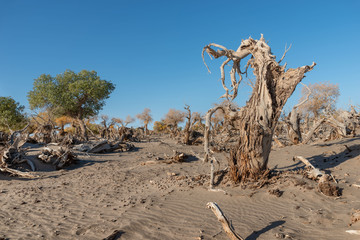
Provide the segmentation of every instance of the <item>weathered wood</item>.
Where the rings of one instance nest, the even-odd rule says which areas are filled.
[[[4,166],[2,166],[1,168],[0,166],[0,171],[5,172],[12,174],[16,176],[18,176],[26,178],[36,178],[40,176],[36,175],[30,173],[24,172],[17,170]]]
[[[312,93],[310,88],[306,85],[300,82],[303,86],[307,88],[308,92],[307,96],[306,97],[303,101],[298,104],[294,106],[288,118],[290,120],[285,122],[288,124],[288,133],[290,141],[294,144],[299,144],[302,140],[302,136],[300,128],[300,115],[298,111],[299,107],[306,103],[309,99],[311,94]]]
[[[346,230],[347,233],[355,235],[360,235],[360,230]]]
[[[92,148],[87,151],[89,153],[97,153],[107,151],[111,149],[111,147],[107,140],[103,140],[101,141],[96,143]]]
[[[310,169],[312,170],[308,171],[308,176],[311,178],[316,179],[321,176],[326,175],[325,173],[321,171],[310,163],[310,161],[305,158],[301,156],[294,156],[293,160],[299,160],[305,164],[306,166],[312,168]]]
[[[207,208],[211,209],[217,218],[220,223],[221,223],[223,228],[225,232],[231,240],[245,240],[240,235],[236,233],[234,228],[231,223],[223,213],[219,206],[214,202],[208,202],[207,204]]]
[[[323,119],[319,119],[316,123],[315,121],[312,127],[309,131],[304,138],[302,142],[302,144],[307,144],[310,140],[314,133],[320,126],[320,125],[326,121],[326,119],[325,118],[321,118]]]
[[[224,56],[227,58],[226,62],[232,61],[233,65],[230,72],[231,90],[226,86],[223,71],[224,63],[221,67],[221,81],[225,92],[224,97],[232,101],[237,95],[238,86],[242,80],[242,73],[240,70],[240,61],[249,55],[253,56],[248,61],[247,66],[251,66],[256,77],[256,82],[253,90],[252,95],[246,105],[234,114],[233,122],[239,133],[239,140],[238,145],[231,150],[229,161],[231,176],[235,182],[244,180],[248,178],[257,179],[267,168],[268,160],[272,143],[272,136],[283,107],[287,100],[304,77],[306,72],[311,71],[316,64],[286,70],[286,66],[280,66],[262,35],[258,41],[251,38],[242,41],[237,51],[229,50],[223,46],[212,43],[204,47],[202,55],[206,52],[215,58]],[[236,73],[238,74],[239,80],[236,79]]]
[[[53,149],[46,147],[42,148],[42,153],[37,157],[40,159],[44,162],[46,163],[50,163],[56,167],[56,169],[62,169],[62,168],[71,164],[77,161],[77,157],[69,148],[65,147],[61,147],[57,149]]]

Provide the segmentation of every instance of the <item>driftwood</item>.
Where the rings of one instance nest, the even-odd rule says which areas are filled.
[[[236,233],[234,228],[231,223],[223,213],[219,206],[214,202],[208,202],[206,206],[207,206],[207,208],[211,209],[217,218],[220,223],[221,223],[224,230],[228,236],[231,240],[245,240],[240,235]]]
[[[184,153],[179,152],[175,150],[173,152],[173,156],[168,156],[167,154],[163,154],[165,155],[165,159],[162,159],[158,157],[156,159],[158,160],[151,160],[144,162],[143,162],[139,165],[150,165],[164,163],[168,164],[185,162],[189,155],[188,155]]]
[[[69,148],[65,147],[61,147],[57,149],[56,150],[48,147],[46,147],[42,149],[42,153],[37,157],[43,161],[43,162],[51,164],[57,167],[55,168],[57,169],[61,169],[74,163],[77,161],[77,157]]]
[[[346,230],[347,233],[355,235],[360,235],[360,230]]]
[[[100,153],[118,151],[124,152],[125,151],[129,151],[134,148],[134,145],[129,143],[125,143],[121,141],[109,142],[111,141],[105,140],[100,140],[102,141],[84,143],[84,144],[75,145],[72,149],[77,150],[82,152],[95,153]]]
[[[4,148],[0,156],[0,171],[27,178],[34,178],[39,177],[30,173],[24,172],[11,168],[14,165],[22,163],[27,163],[34,172],[36,169],[35,164],[31,160],[26,158],[26,148],[21,147],[27,142],[28,134],[24,132],[29,125],[27,125],[24,129],[12,133],[10,139],[10,145]]]
[[[317,168],[312,165],[307,159],[301,156],[294,156],[293,160],[299,160],[305,164],[306,166],[307,167],[312,168],[306,173],[308,173],[308,177],[312,179],[316,179],[321,176],[326,175],[325,173],[321,171]]]
[[[318,188],[319,192],[327,196],[334,196],[336,197],[341,195],[341,194],[338,187],[330,182],[329,180],[332,179],[336,182],[332,175],[327,174],[319,169],[314,167],[307,159],[301,156],[296,156],[292,159],[295,161],[295,160],[299,160],[305,164],[305,166],[311,169],[307,172],[309,178],[315,180],[319,180],[318,183]]]

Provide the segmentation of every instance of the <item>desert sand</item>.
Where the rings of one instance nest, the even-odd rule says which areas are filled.
[[[152,136],[150,140],[134,143],[135,147],[133,151],[96,154],[88,154],[77,152],[79,160],[77,164],[58,171],[53,166],[44,164],[35,158],[42,146],[33,144],[26,144],[29,149],[28,156],[35,162],[39,178],[31,179],[24,179],[0,173],[0,222],[0,238],[9,239],[103,239],[114,233],[113,239],[229,239],[212,211],[206,208],[206,202],[216,202],[231,221],[237,233],[247,240],[277,239],[360,239],[360,236],[348,234],[345,230],[360,230],[360,222],[351,223],[351,216],[360,206],[360,189],[355,185],[360,183],[360,136],[339,140],[273,149],[270,156],[269,167],[281,171],[288,171],[274,182],[259,188],[244,187],[231,183],[226,175],[218,174],[216,180],[218,188],[225,191],[214,192],[208,191],[210,166],[194,156],[202,156],[203,146],[185,146],[169,138]],[[342,197],[328,197],[318,191],[316,182],[295,171],[304,167],[303,163],[291,160],[296,154],[306,157],[316,166],[332,174],[342,190]],[[162,159],[173,154],[173,149],[190,155],[186,162],[166,164]],[[227,167],[226,153],[215,153],[220,165],[216,165],[216,171]],[[154,160],[156,164],[142,164]]]

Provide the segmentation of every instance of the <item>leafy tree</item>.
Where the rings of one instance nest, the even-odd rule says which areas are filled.
[[[66,116],[62,116],[55,119],[55,121],[56,125],[60,127],[60,135],[61,135],[65,134],[65,130],[64,129],[65,125],[70,124],[74,121],[73,120],[71,117]]]
[[[339,86],[336,84],[332,84],[328,82],[319,82],[321,83],[310,84],[308,86],[311,91],[308,101],[301,105],[301,109],[304,114],[311,112],[316,119],[321,113],[328,112],[334,112],[336,108],[336,102],[340,94],[339,91]],[[309,91],[306,87],[302,87],[302,96],[300,100],[301,103],[307,96]]]
[[[153,120],[150,114],[151,110],[149,108],[145,108],[143,112],[141,114],[137,114],[136,117],[137,118],[144,124],[145,134],[148,134],[148,127],[147,127],[149,123],[153,121]]]
[[[114,84],[99,77],[95,71],[82,70],[78,74],[70,70],[66,70],[63,74],[57,74],[55,78],[50,75],[43,74],[38,78],[34,80],[33,89],[27,94],[31,109],[44,108],[48,108],[58,116],[67,116],[76,119],[79,123],[82,135],[87,140],[87,133],[84,119],[93,116],[97,115],[104,105],[106,100],[115,88]]]
[[[21,128],[25,125],[26,121],[26,117],[23,111],[24,111],[24,106],[21,105],[12,98],[10,97],[0,97],[0,130],[3,131],[8,132],[10,127],[11,130],[16,130]]]
[[[154,124],[153,129],[155,133],[162,133],[167,131],[167,127],[165,123],[162,121],[155,121]]]

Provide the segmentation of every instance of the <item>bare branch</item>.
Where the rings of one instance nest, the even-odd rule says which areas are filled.
[[[280,64],[283,59],[285,58],[286,54],[291,48],[292,44],[290,44],[289,48],[286,48],[286,45],[285,47],[285,51],[282,57],[278,62]]]
[[[224,230],[228,236],[231,240],[244,240],[240,235],[236,233],[234,228],[231,223],[224,214],[218,205],[214,202],[208,202],[207,204],[207,208],[211,209],[216,216],[218,220],[222,225]]]
[[[299,83],[301,84],[305,87],[307,88],[308,92],[308,93],[305,99],[301,102],[293,107],[295,109],[299,107],[309,100],[309,98],[312,92],[310,88],[305,84],[301,82]]]

